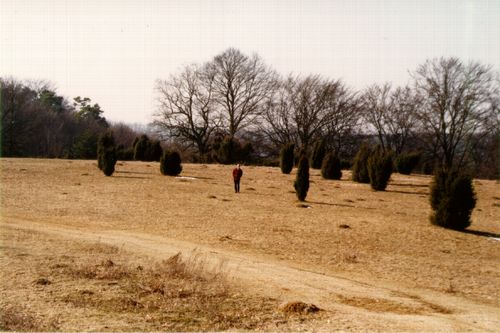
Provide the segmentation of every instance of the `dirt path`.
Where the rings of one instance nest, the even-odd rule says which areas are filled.
[[[476,303],[457,296],[426,290],[406,290],[403,286],[374,283],[368,279],[361,281],[304,270],[275,261],[212,248],[192,243],[147,234],[133,233],[122,231],[106,231],[58,227],[34,221],[4,216],[0,228],[15,228],[32,230],[84,241],[100,242],[121,247],[125,250],[159,259],[165,259],[174,254],[180,252],[187,256],[194,255],[204,260],[210,268],[223,269],[232,280],[247,290],[287,301],[298,300],[314,304],[331,313],[331,318],[313,329],[329,331],[339,327],[339,322],[343,323],[342,327],[353,330],[430,331],[496,331],[500,325],[500,315],[497,307]]]

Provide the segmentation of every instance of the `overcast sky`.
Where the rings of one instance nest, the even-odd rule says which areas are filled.
[[[132,123],[148,123],[155,108],[154,82],[158,78],[166,78],[188,64],[206,62],[229,47],[235,47],[247,54],[258,53],[266,63],[282,74],[320,74],[333,79],[341,78],[355,89],[362,89],[369,84],[389,81],[395,84],[405,84],[409,78],[408,72],[430,57],[455,56],[467,61],[476,60],[500,70],[500,0],[403,1],[348,0],[344,1],[325,0],[293,1],[178,0],[122,1],[86,0],[79,1],[19,0],[0,0],[0,77],[12,76],[18,79],[45,79],[54,83],[59,93],[69,98],[85,96],[100,104],[107,119]]]

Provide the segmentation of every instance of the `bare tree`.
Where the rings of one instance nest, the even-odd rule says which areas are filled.
[[[227,130],[229,135],[232,137],[241,129],[255,123],[256,118],[260,115],[263,106],[272,89],[274,72],[267,67],[258,55],[248,57],[236,49],[230,48],[219,55],[215,56],[213,60],[206,65],[207,70],[214,78],[214,99],[218,106],[221,117],[224,126]]]
[[[267,101],[264,107],[260,124],[260,130],[277,148],[289,143],[298,143],[298,133],[297,126],[294,120],[293,115],[294,110],[292,105],[291,96],[294,94],[296,82],[293,77],[289,77],[285,80],[281,80],[276,84],[271,96]]]
[[[274,94],[266,106],[263,116],[262,131],[266,133],[269,139],[278,145],[292,142],[306,151],[314,141],[326,135],[334,137],[339,135],[356,122],[352,107],[357,103],[354,98],[354,94],[350,92],[341,81],[328,80],[316,75],[303,78],[290,76],[279,85]]]
[[[474,62],[465,65],[458,58],[441,58],[427,61],[412,74],[417,92],[422,97],[422,105],[419,109],[418,115],[422,128],[426,129],[432,133],[428,138],[427,144],[436,152],[442,167],[446,169],[457,168],[463,166],[469,153],[473,149],[472,143],[482,135],[488,134],[498,126],[498,114],[499,86],[490,67]]]
[[[196,147],[202,157],[208,152],[210,140],[213,132],[218,126],[218,120],[214,108],[213,94],[214,82],[214,77],[211,72],[194,65],[186,67],[178,76],[171,76],[169,80],[162,81],[158,80],[156,84],[156,88],[159,94],[160,109],[154,116],[154,125],[168,136],[182,139]]]
[[[421,100],[409,86],[395,88],[391,95],[392,107],[390,110],[387,122],[389,137],[389,146],[399,155],[408,145],[410,137],[412,136],[417,129],[417,113],[420,106]]]
[[[303,150],[307,151],[312,143],[321,135],[325,126],[330,120],[331,115],[330,111],[331,99],[338,86],[338,82],[323,79],[317,76],[309,76],[304,79],[298,80],[294,88],[290,97],[294,112],[293,119],[297,127],[298,136]]]
[[[350,145],[355,143],[351,142],[358,127],[360,120],[361,101],[356,92],[353,91],[340,81],[338,81],[335,89],[329,99],[329,112],[328,120],[323,131],[327,144],[338,153],[346,153]]]
[[[123,147],[132,147],[134,140],[139,136],[139,132],[134,130],[127,124],[123,122],[119,122],[117,123],[112,123],[110,128],[113,132],[113,137],[114,135],[115,142],[118,147],[122,146]]]
[[[417,114],[417,109],[419,105],[419,100],[412,89],[408,87],[398,87],[394,90],[391,85],[387,83],[381,86],[379,85],[371,85],[364,93],[362,99],[363,117],[366,123],[375,131],[382,149],[387,150],[393,150],[398,154],[402,152],[406,146],[409,138],[416,126]]]
[[[389,149],[389,143],[387,139],[388,135],[386,122],[389,117],[390,110],[392,107],[392,102],[390,97],[391,91],[391,85],[389,84],[379,85],[375,84],[366,89],[362,97],[363,109],[363,116],[366,123],[368,125],[376,132],[379,142],[383,150]]]

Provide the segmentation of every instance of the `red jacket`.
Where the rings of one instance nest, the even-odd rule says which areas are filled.
[[[242,169],[235,168],[232,172],[233,178],[235,181],[239,181],[243,174],[243,173]]]

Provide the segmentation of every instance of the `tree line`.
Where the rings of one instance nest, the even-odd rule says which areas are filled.
[[[284,77],[271,68],[256,54],[249,56],[236,49],[230,48],[205,63],[185,66],[180,72],[155,83],[160,107],[154,117],[153,124],[159,136],[176,143],[197,160],[206,161],[220,161],[220,150],[223,145],[239,148],[244,144],[251,145],[247,156],[239,156],[236,160],[277,161],[280,148],[293,143],[297,154],[301,152],[311,153],[315,144],[321,140],[328,150],[333,151],[343,160],[351,161],[363,142],[380,146],[382,150],[394,152],[396,156],[407,152],[419,152],[422,165],[466,168],[476,175],[484,177],[498,177],[498,135],[499,75],[489,66],[474,62],[464,63],[456,58],[441,58],[428,60],[411,71],[408,85],[397,87],[389,83],[372,85],[361,91],[355,90],[339,79],[335,80],[316,75],[303,76],[290,74]],[[230,163],[236,159],[226,159]]]
[[[490,67],[476,62],[465,63],[456,58],[429,59],[410,73],[408,84],[400,87],[389,83],[372,85],[358,92],[340,79],[332,79],[317,75],[281,75],[267,65],[257,54],[247,55],[231,47],[205,63],[188,65],[166,79],[157,81],[155,86],[159,106],[150,124],[156,139],[161,140],[163,146],[173,146],[180,151],[184,160],[227,163],[241,162],[279,165],[279,151],[285,146],[293,143],[296,156],[303,153],[312,154],[315,146],[320,144],[328,151],[334,151],[345,167],[349,167],[362,144],[379,145],[382,150],[394,152],[395,157],[409,152],[419,154],[422,169],[429,171],[435,164],[467,169],[476,176],[498,178],[499,74]],[[88,98],[75,97],[71,102],[57,94],[50,84],[43,82],[21,82],[11,78],[0,78],[1,142],[1,156],[19,156],[73,158],[97,158],[97,139],[108,129],[112,130],[116,141],[118,159],[134,159],[134,149],[142,134],[123,124],[110,124],[104,117],[102,108]],[[160,142],[155,142],[150,147],[152,151],[159,150]]]
[[[54,88],[48,82],[32,81],[23,82],[12,78],[0,78],[1,143],[1,156],[94,159],[97,155],[97,147],[98,139],[108,130],[112,130],[118,146],[117,151],[118,157],[122,159],[132,159],[133,154],[132,147],[134,140],[140,134],[124,123],[110,124],[103,115],[104,112],[98,104],[93,102],[87,97],[76,97],[71,101],[57,94]]]

